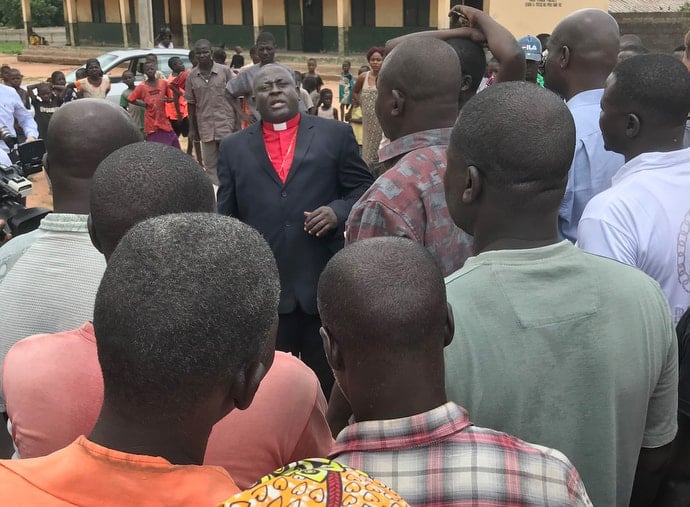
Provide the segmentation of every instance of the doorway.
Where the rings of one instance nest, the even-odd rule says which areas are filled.
[[[304,0],[303,21],[304,40],[303,45],[304,51],[314,53],[323,51],[323,0]]]
[[[285,4],[286,12],[287,45],[287,50],[298,51],[303,51],[302,13],[300,4],[302,0],[286,0]]]

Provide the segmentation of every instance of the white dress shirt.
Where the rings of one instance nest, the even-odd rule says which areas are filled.
[[[0,126],[7,126],[12,134],[17,135],[14,126],[15,117],[27,137],[39,137],[37,125],[32,116],[30,111],[26,109],[21,99],[15,89],[9,86],[0,84]],[[2,141],[0,141],[0,165],[10,165],[9,152],[9,147]]]

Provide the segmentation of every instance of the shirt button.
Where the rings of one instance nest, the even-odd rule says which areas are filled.
[[[283,191],[281,194],[281,197],[286,198],[287,196],[287,192]]]

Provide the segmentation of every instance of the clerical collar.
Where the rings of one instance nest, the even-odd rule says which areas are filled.
[[[279,132],[280,131],[284,131],[290,128],[292,128],[298,125],[300,120],[300,113],[285,122],[279,123],[271,123],[264,121],[263,125],[265,129]]]

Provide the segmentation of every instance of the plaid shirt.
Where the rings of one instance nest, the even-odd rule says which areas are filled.
[[[351,210],[347,223],[346,242],[350,243],[364,239],[382,236],[395,236],[406,237],[424,245],[434,258],[445,277],[461,268],[467,258],[473,254],[473,238],[457,227],[451,219],[446,203],[443,182],[446,166],[446,152],[452,128],[444,128],[418,132],[396,139],[379,151],[380,162],[391,168],[381,175]]]
[[[411,506],[449,507],[592,506],[576,469],[563,454],[556,450],[529,444],[507,434],[473,426],[463,408],[451,402],[433,410],[410,417],[383,421],[367,421],[350,425],[338,435],[330,458],[367,473],[397,491]]]

